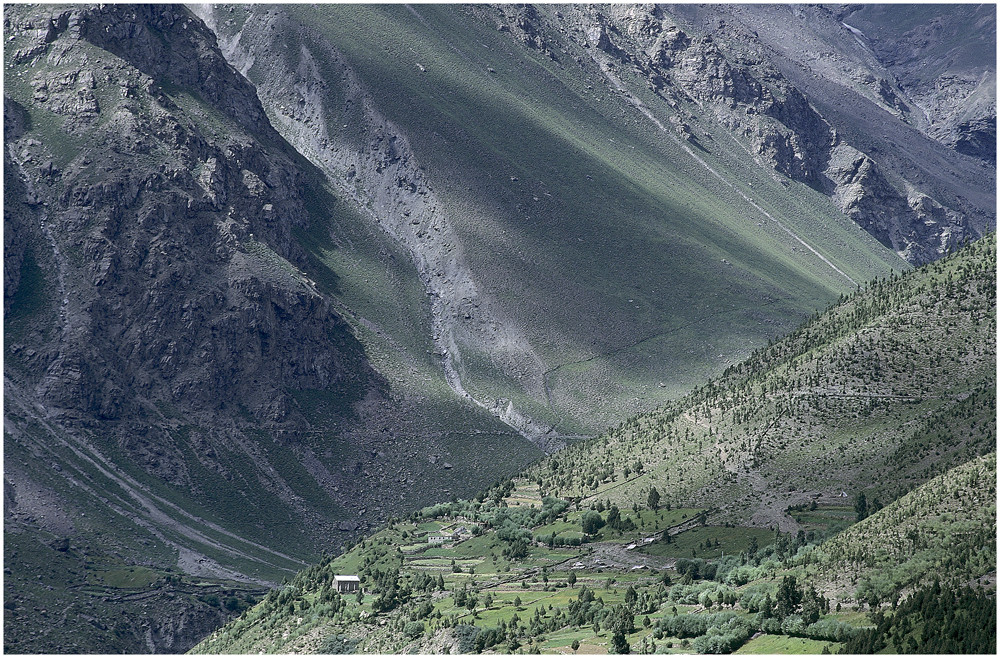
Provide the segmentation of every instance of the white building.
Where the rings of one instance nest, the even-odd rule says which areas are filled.
[[[351,593],[359,591],[360,587],[360,578],[356,575],[334,575],[334,585],[337,592],[342,593]]]

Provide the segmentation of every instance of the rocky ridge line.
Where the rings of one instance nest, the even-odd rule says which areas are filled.
[[[885,245],[912,263],[919,264],[933,260],[978,232],[966,221],[964,214],[942,204],[897,174],[887,175],[871,156],[849,144],[812,105],[803,93],[767,60],[766,50],[720,19],[717,38],[710,34],[696,35],[683,28],[667,7],[642,5],[604,6],[589,5],[564,8],[554,12],[522,11],[506,7],[495,8],[492,14],[499,28],[527,46],[554,55],[562,38],[565,53],[600,51],[605,72],[611,67],[635,74],[674,111],[666,120],[680,137],[697,144],[697,121],[684,107],[694,103],[742,143],[751,158],[780,175],[804,183],[828,195],[840,210]]]
[[[219,36],[223,53],[237,69],[256,78],[258,92],[273,111],[274,124],[285,138],[326,174],[328,180],[409,253],[430,300],[432,336],[447,382],[456,393],[488,411],[549,453],[564,445],[549,426],[520,412],[509,399],[478,399],[467,391],[462,381],[462,343],[484,348],[501,368],[537,373],[540,387],[545,366],[521,332],[503,318],[478,287],[464,261],[463,249],[427,176],[401,130],[379,112],[348,63],[336,51],[278,12],[251,16],[241,30],[227,37],[216,22],[220,18],[209,8],[195,8]],[[248,33],[266,33],[275,29],[297,31],[302,45],[284,58],[257,51],[266,45],[253,43]],[[336,83],[321,75],[317,58],[339,73],[337,92],[343,96],[343,107],[332,107],[328,100]]]

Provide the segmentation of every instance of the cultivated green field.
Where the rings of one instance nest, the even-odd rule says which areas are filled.
[[[839,643],[834,643],[816,640],[778,635],[763,635],[751,640],[733,653],[741,654],[820,654],[825,650],[830,653],[836,653],[840,647]]]

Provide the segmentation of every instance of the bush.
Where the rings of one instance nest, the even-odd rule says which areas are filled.
[[[781,629],[783,633],[787,635],[800,637],[804,636],[804,632],[806,626],[801,616],[797,615],[790,615],[781,622]]]
[[[697,653],[731,653],[742,646],[749,638],[754,630],[746,620],[734,616],[724,621],[720,624],[714,624],[708,628],[704,636],[698,638],[692,645]]]
[[[808,626],[804,630],[805,636],[813,639],[837,642],[845,642],[854,637],[858,630],[856,627],[834,619],[824,618]]]
[[[355,648],[359,641],[342,634],[334,634],[325,638],[318,648],[318,653],[323,654],[348,654],[353,653]]]
[[[500,632],[498,628],[486,628],[479,631],[474,642],[474,649],[475,653],[480,653],[485,649],[491,648],[504,640],[505,634]]]
[[[480,630],[475,625],[461,624],[454,627],[453,633],[458,641],[458,653],[463,654],[468,654],[472,653],[475,647],[475,642]]]
[[[418,621],[411,622],[408,622],[404,627],[403,632],[408,638],[413,639],[423,634],[425,629],[424,624]]]
[[[599,531],[605,524],[605,522],[601,515],[595,511],[588,511],[581,519],[582,532],[588,535],[592,535]]]
[[[217,595],[213,594],[209,594],[202,596],[198,597],[202,602],[210,606],[215,607],[219,607],[220,601]]]
[[[736,613],[728,612],[722,613],[698,615],[681,615],[661,618],[657,626],[665,635],[681,638],[689,638],[705,635],[711,627],[721,626],[736,617]]]

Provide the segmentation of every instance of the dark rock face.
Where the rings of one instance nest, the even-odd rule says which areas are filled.
[[[382,380],[368,364],[362,348],[329,299],[302,270],[306,257],[293,232],[308,229],[310,217],[302,197],[307,174],[269,124],[252,87],[223,60],[208,29],[181,6],[112,6],[46,11],[22,6],[5,13],[5,29],[21,65],[19,83],[5,99],[5,300],[7,344],[5,402],[20,401],[7,455],[25,466],[6,470],[12,491],[38,491],[87,483],[74,494],[53,495],[44,516],[12,509],[4,527],[26,533],[57,533],[57,545],[71,540],[91,552],[122,551],[145,564],[136,533],[141,526],[176,552],[191,532],[162,513],[113,504],[128,526],[110,539],[98,538],[89,516],[63,528],[44,524],[60,515],[73,519],[89,498],[109,502],[99,483],[64,463],[49,481],[28,457],[55,449],[57,436],[68,436],[120,486],[135,485],[105,454],[137,477],[199,495],[228,486],[239,503],[251,492],[278,502],[242,503],[249,510],[283,509],[298,516],[312,543],[333,532],[344,513],[328,496],[324,519],[286,483],[253,441],[260,426],[278,429],[291,443],[310,427],[291,392],[310,389],[342,400],[345,414],[357,400],[384,401]],[[172,600],[165,589],[157,593],[163,615],[128,609],[134,626],[144,619],[144,628],[83,649],[117,646],[122,651],[184,651],[228,616],[216,608]],[[10,628],[17,650],[56,650]],[[338,477],[327,474],[324,483],[310,482],[324,496],[335,495]],[[229,461],[234,452],[252,468],[237,474]],[[209,575],[247,578],[219,568]],[[179,535],[162,535],[163,523]],[[156,561],[155,569],[177,566]],[[117,631],[104,620],[104,633]]]
[[[507,31],[522,43],[531,48],[545,52],[551,57],[555,57],[548,45],[538,30],[539,16],[535,7],[531,5],[497,5],[502,17],[497,19],[495,24],[498,30]]]
[[[28,225],[34,223],[30,206],[26,202],[27,194],[15,163],[8,150],[4,149],[4,187],[5,193],[4,218],[4,311],[9,311],[11,301],[19,288],[27,241]],[[17,139],[23,134],[27,116],[23,107],[5,96],[4,101],[4,138],[5,144]]]
[[[249,84],[229,67],[214,48],[214,38],[199,21],[176,7],[112,7],[102,10],[81,10],[58,15],[51,23],[66,27],[61,63],[71,70],[36,75],[34,101],[48,112],[72,117],[77,129],[91,140],[91,147],[59,169],[26,153],[23,165],[37,194],[59,200],[45,210],[45,224],[64,257],[59,265],[64,277],[65,325],[57,350],[36,386],[46,403],[108,420],[141,415],[144,403],[161,401],[199,411],[240,403],[260,419],[281,423],[290,419],[288,388],[325,389],[347,377],[371,377],[371,371],[351,372],[337,342],[348,335],[347,329],[299,267],[304,256],[290,233],[308,222],[300,195],[301,173],[269,140],[277,141]],[[160,84],[180,85],[214,101],[246,130],[210,136],[160,90]],[[98,68],[65,44],[73,35],[123,56],[129,65]],[[101,109],[95,99],[95,69],[102,90],[120,88],[124,97],[115,107]],[[16,271],[18,230],[13,231],[8,270]],[[16,274],[5,291],[8,296],[17,292]],[[184,47],[165,50],[175,40]],[[16,186],[9,197],[18,202]]]
[[[956,127],[957,136],[954,142],[954,148],[959,152],[967,155],[985,160],[996,161],[996,143],[997,139],[996,126],[996,117],[994,116],[978,117],[959,123]]]
[[[196,90],[205,101],[224,112],[227,116],[251,132],[264,135],[271,132],[270,125],[251,85],[242,76],[234,75],[232,69],[218,51],[215,36],[202,22],[189,14],[168,6],[146,5],[109,6],[97,11],[70,14],[66,24],[71,28],[77,28],[80,37],[97,46],[120,57],[154,80],[166,79],[174,84]],[[56,25],[64,21],[55,19]]]

